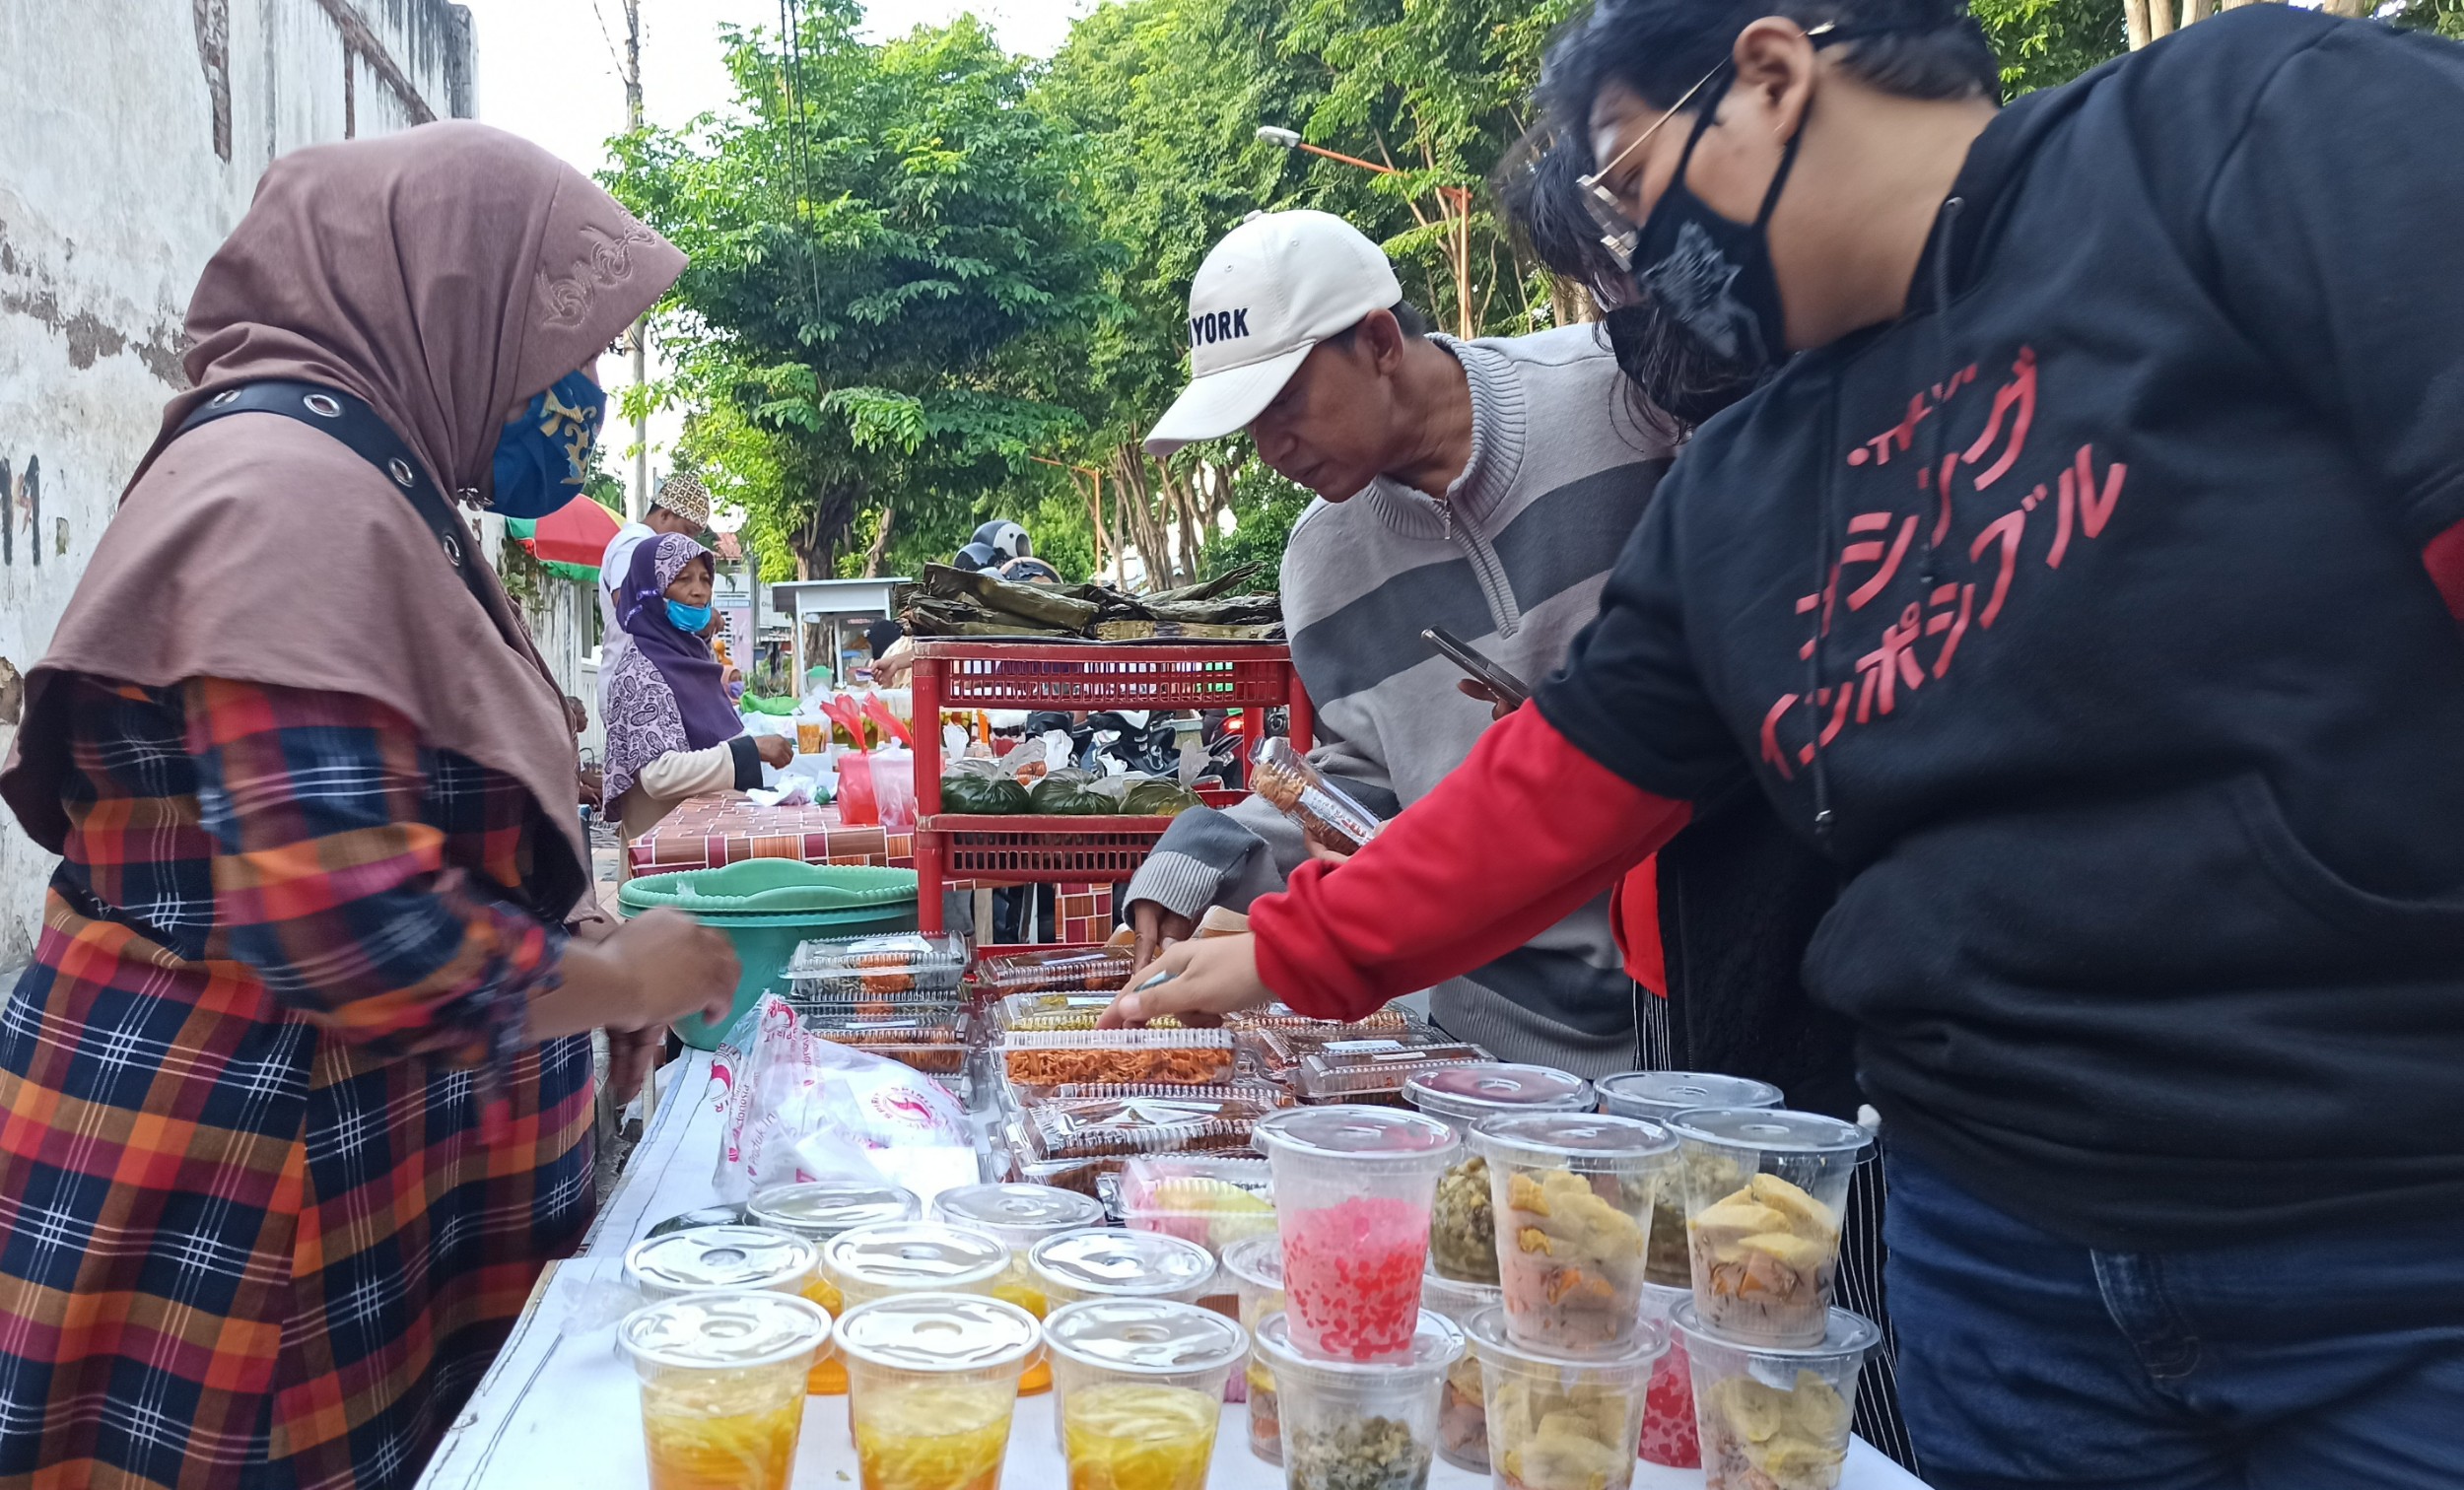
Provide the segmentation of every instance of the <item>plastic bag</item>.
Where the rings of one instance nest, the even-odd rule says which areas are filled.
[[[1003,764],[985,759],[960,759],[949,762],[941,780],[942,809],[949,813],[1018,815],[1032,811],[1027,789],[1008,773]]]
[[[853,1050],[802,1028],[794,1009],[776,994],[764,996],[731,1028],[713,1059],[724,1128],[715,1184],[720,1200],[737,1203],[772,1185],[840,1178],[894,1184],[905,1167],[876,1161],[886,1150],[946,1149],[973,1155],[972,1130],[961,1105],[944,1087],[903,1064]]]
[[[1118,804],[1098,790],[1090,774],[1075,770],[1060,770],[1051,773],[1030,791],[1033,812],[1049,815],[1109,815],[1118,811]]]

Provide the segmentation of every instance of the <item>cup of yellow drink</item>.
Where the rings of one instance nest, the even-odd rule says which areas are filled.
[[[1039,1240],[1064,1232],[1103,1225],[1103,1206],[1091,1196],[1052,1186],[1028,1184],[985,1184],[943,1190],[932,1207],[937,1220],[980,1230],[997,1238],[1010,1249],[1009,1268],[992,1287],[992,1296],[1020,1305],[1041,1321],[1050,1310],[1049,1296],[1028,1268],[1027,1253]],[[1020,1395],[1033,1395],[1049,1389],[1052,1380],[1049,1362],[1038,1360],[1021,1379]]]
[[[712,1290],[803,1293],[814,1278],[819,1251],[810,1241],[761,1226],[715,1225],[692,1228],[643,1240],[627,1251],[624,1267],[628,1280],[648,1301]]]
[[[665,1298],[633,1313],[619,1325],[619,1337],[640,1378],[650,1490],[787,1490],[802,1420],[807,1373],[815,1356],[828,1347],[833,1325],[827,1313],[798,1295],[775,1292],[714,1291]]]
[[[1021,1376],[1042,1350],[1042,1329],[1023,1308],[992,1297],[943,1293],[902,1293],[853,1307],[839,1325],[839,1351],[848,1368],[850,1414],[862,1490],[997,1490]]]
[[[1248,1354],[1249,1338],[1240,1325],[1205,1308],[1164,1299],[1095,1299],[1056,1309],[1046,1323],[1047,1352],[1053,1367],[1069,1490],[1205,1490],[1226,1379]]]
[[[1253,1339],[1239,1389],[1227,1385],[1227,1400],[1247,1400],[1251,1451],[1270,1464],[1281,1464],[1278,1392],[1273,1379],[1255,1346],[1256,1331],[1266,1318],[1285,1312],[1280,1236],[1273,1233],[1237,1242],[1223,1251],[1222,1265],[1238,1284],[1239,1321]]]
[[[746,1212],[751,1223],[799,1237],[820,1250],[842,1233],[865,1225],[917,1220],[922,1211],[921,1201],[912,1190],[876,1183],[846,1180],[825,1180],[773,1186],[756,1193]],[[808,1386],[812,1394],[843,1395],[848,1388],[845,1368],[830,1351],[813,1366]],[[823,1271],[817,1270],[801,1292],[836,1318],[848,1307],[839,1290]]]
[[[1035,1244],[1028,1252],[1028,1270],[1055,1306],[1101,1298],[1151,1298],[1193,1303],[1212,1291],[1217,1263],[1206,1248],[1174,1236],[1092,1226],[1052,1236]]]

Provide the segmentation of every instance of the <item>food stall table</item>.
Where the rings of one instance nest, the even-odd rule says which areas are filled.
[[[613,1289],[621,1289],[625,1249],[664,1218],[715,1202],[714,1177],[722,1118],[708,1093],[713,1054],[694,1051],[671,1070],[673,1100],[663,1100],[580,1254],[548,1270],[492,1368],[447,1432],[419,1482],[420,1490],[537,1490],[543,1486],[587,1486],[594,1490],[649,1490],[636,1376],[616,1350],[613,1323],[592,1318]],[[844,1397],[809,1397],[793,1479],[796,1490],[833,1490],[858,1482]],[[1013,1490],[1057,1490],[1067,1483],[1052,1424],[1051,1396],[1023,1398],[1014,1421],[1002,1483]],[[1283,1490],[1283,1474],[1249,1452],[1245,1405],[1229,1404],[1218,1431],[1209,1490]],[[1923,1490],[1922,1484],[1862,1441],[1854,1443],[1840,1490]],[[1701,1490],[1702,1474],[1638,1463],[1634,1490]],[[1489,1479],[1438,1462],[1428,1490],[1484,1490]]]

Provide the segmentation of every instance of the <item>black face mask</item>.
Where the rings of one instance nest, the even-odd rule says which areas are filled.
[[[1604,319],[1612,353],[1622,372],[1652,405],[1688,431],[1749,394],[1767,378],[1771,370],[1722,360],[1683,328],[1672,324],[1651,301],[1607,310]]]

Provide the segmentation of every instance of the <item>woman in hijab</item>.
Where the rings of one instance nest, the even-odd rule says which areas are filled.
[[[634,1033],[726,1005],[737,969],[724,939],[675,915],[567,932],[592,886],[571,800],[576,761],[558,691],[443,491],[515,510],[565,500],[604,405],[588,372],[599,351],[679,275],[682,257],[580,174],[513,136],[462,122],[295,153],[268,170],[249,213],[205,269],[187,316],[189,391],[174,400],[29,686],[25,717],[0,789],[34,840],[62,854],[34,958],[0,1020],[0,1478],[65,1486],[408,1486],[521,1309],[544,1261],[575,1247],[591,1217],[592,1028]]]
[[[748,735],[724,685],[724,670],[704,635],[711,625],[712,555],[689,536],[665,533],[636,546],[617,603],[620,624],[632,643],[610,672],[606,685],[604,803],[629,840],[647,832],[685,798],[710,791],[759,786],[762,764],[783,768],[792,756],[787,740]]]

